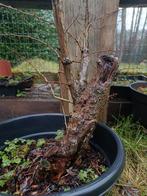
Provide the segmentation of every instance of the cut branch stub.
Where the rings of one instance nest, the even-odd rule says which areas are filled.
[[[85,47],[82,51],[82,61],[81,65],[80,78],[79,82],[82,88],[86,83],[87,79],[87,72],[89,64],[89,50],[86,48]]]

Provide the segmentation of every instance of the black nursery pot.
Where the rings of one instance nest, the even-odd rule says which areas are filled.
[[[114,98],[122,99],[126,99],[129,100],[130,98],[130,87],[126,86],[118,86],[112,85],[110,89],[110,95],[114,96]]]
[[[113,96],[120,99],[124,99],[131,100],[131,91],[129,86],[117,85],[112,85],[110,91],[110,95],[115,95]],[[126,76],[124,75],[120,75],[119,77],[120,79],[131,80],[135,82],[136,81],[147,81],[147,77],[143,75],[130,75]]]
[[[3,97],[8,96],[16,96],[18,88],[18,86],[17,85],[11,86],[2,86],[1,84],[0,89],[0,95],[1,97],[5,96]]]
[[[130,85],[131,91],[131,98],[133,102],[133,115],[136,121],[137,120],[141,122],[143,126],[147,128],[147,95],[142,93],[137,90],[139,87],[143,87],[143,86],[147,88],[147,82],[136,82]]]
[[[124,165],[124,149],[122,144],[118,136],[110,128],[103,124],[97,124],[91,143],[102,153],[103,153],[109,163],[109,169],[96,180],[86,185],[72,190],[67,192],[62,192],[51,195],[62,196],[93,196],[104,195],[112,186],[116,181],[120,175],[123,169]],[[45,137],[54,137],[57,130],[64,128],[64,118],[62,114],[39,114],[37,115],[30,115],[9,120],[0,124],[0,146],[3,146],[4,140],[9,140],[20,137],[31,138],[35,139]],[[4,196],[4,194],[0,194],[0,196]]]
[[[2,80],[0,82],[0,95],[1,97],[5,96],[3,97],[8,96],[16,96],[19,89],[21,91],[26,89],[26,88],[30,89],[33,84],[33,78],[32,76],[30,77],[23,77],[25,78],[21,80],[23,81],[18,82],[18,84],[12,85],[13,84],[9,85],[11,84],[6,84],[6,80],[8,82],[7,78],[5,81],[4,79]],[[4,83],[3,81],[4,80]]]
[[[19,90],[24,90],[26,88],[31,88],[31,87],[33,84],[33,77],[32,76],[30,77],[24,78],[24,80],[20,82],[18,86]]]

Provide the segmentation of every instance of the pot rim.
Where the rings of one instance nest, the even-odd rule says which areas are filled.
[[[85,185],[83,185],[77,188],[70,190],[66,192],[62,192],[51,194],[51,196],[67,196],[71,195],[74,196],[78,196],[89,193],[93,190],[100,189],[102,189],[102,194],[104,194],[106,192],[111,188],[122,171],[125,163],[125,154],[123,145],[120,139],[116,133],[113,130],[103,123],[99,123],[100,126],[108,130],[112,136],[113,140],[116,142],[117,148],[117,154],[113,163],[108,169],[108,170],[95,180]],[[63,114],[59,113],[42,113],[44,114],[39,114],[27,115],[20,117],[18,117],[1,122],[0,121],[0,125],[4,125],[4,124],[23,119],[30,117],[49,116],[59,116],[63,117]],[[103,188],[100,188],[106,184],[106,183],[109,184],[111,184],[111,186],[108,186],[108,187],[104,193]],[[0,196],[9,196],[6,194],[1,194],[0,192]],[[111,182],[113,178],[113,184]]]
[[[143,93],[138,91],[134,86],[135,85],[140,84],[138,85],[145,84],[147,85],[147,81],[136,81],[138,82],[131,83],[129,86],[131,89],[132,90],[137,93],[142,95],[147,96],[147,95]]]

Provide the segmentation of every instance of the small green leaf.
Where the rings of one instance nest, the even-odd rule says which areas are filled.
[[[80,181],[86,182],[87,176],[87,172],[83,170],[80,170],[78,177],[79,177]]]
[[[70,191],[70,187],[66,187],[65,189],[64,187],[64,192]]]
[[[99,175],[95,174],[95,171],[91,168],[87,168],[89,169],[81,170],[80,171],[78,175],[79,179],[79,180],[85,183],[91,182],[91,181],[96,179],[98,176]]]
[[[0,187],[3,187],[7,181],[5,180],[0,180]]]
[[[6,167],[10,165],[11,164],[11,160],[9,160],[8,156],[4,154],[2,157],[2,167]]]
[[[14,158],[14,160],[10,163],[20,164],[22,160],[21,158],[17,157],[18,158]]]
[[[21,164],[21,168],[26,168],[30,163],[31,162],[27,160],[26,162],[24,159],[24,163]]]
[[[55,138],[57,140],[58,140],[62,139],[64,135],[64,131],[63,130],[59,130],[55,133],[57,134]]]
[[[12,178],[14,174],[14,170],[13,170],[11,171],[10,171],[5,174],[1,176],[0,177],[0,187],[3,187],[10,179],[11,181],[11,177]]]
[[[30,145],[32,144],[36,141],[32,140],[29,139],[25,141],[28,142],[25,144]]]
[[[38,148],[43,146],[45,143],[45,139],[41,138],[40,140],[39,138],[36,145]]]

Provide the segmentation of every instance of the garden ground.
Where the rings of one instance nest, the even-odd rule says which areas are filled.
[[[120,120],[116,120],[116,123],[112,126],[114,130],[115,130],[122,140],[125,147],[126,155],[126,159],[125,168],[120,178],[112,190],[112,191],[107,194],[107,196],[127,196],[131,195],[136,196],[143,196],[147,195],[147,186],[146,188],[147,180],[146,176],[147,172],[147,158],[146,154],[147,146],[147,129],[146,129],[138,123],[134,123],[132,119],[132,117],[127,117],[125,118],[121,118]]]

